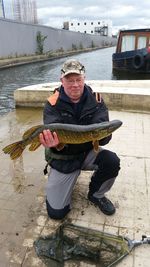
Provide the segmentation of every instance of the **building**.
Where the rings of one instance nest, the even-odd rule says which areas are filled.
[[[13,0],[13,9],[14,19],[17,21],[30,23],[35,24],[39,23],[38,22],[37,17],[37,13],[36,0]]]
[[[67,21],[63,23],[63,29],[84,33],[91,34],[95,34],[104,36],[108,36],[111,37],[112,35],[112,21],[110,20],[91,20],[93,21],[87,20],[82,20],[84,21],[77,20],[73,20],[71,21]]]
[[[4,5],[3,0],[0,0],[0,17],[6,18],[5,17]]]
[[[0,17],[7,19],[15,20],[21,22],[29,23],[34,24],[38,24],[37,13],[36,0],[11,0],[8,2],[9,1],[0,0]]]

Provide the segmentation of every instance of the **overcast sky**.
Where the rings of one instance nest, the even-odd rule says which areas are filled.
[[[115,29],[128,28],[139,28],[150,27],[150,0],[81,0],[36,0],[37,4],[37,10],[39,23],[42,24],[58,28],[63,28],[63,22],[69,20],[77,19],[78,20],[103,20],[108,19],[112,20],[113,28]],[[5,5],[7,6],[7,10],[12,8],[12,3],[16,0],[3,0]]]
[[[54,27],[58,27],[61,28],[63,24],[63,21],[72,20],[72,19],[85,20],[89,19],[92,20],[96,19],[101,20],[108,19],[112,20],[113,27],[118,28],[135,28],[150,27],[150,0],[111,0],[113,1],[107,0],[60,0],[62,1],[54,0],[37,0],[38,16],[40,23]]]

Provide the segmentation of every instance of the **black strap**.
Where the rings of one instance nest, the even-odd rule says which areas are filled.
[[[51,149],[49,147],[48,154],[48,158],[45,157],[47,162],[47,163],[43,171],[45,176],[48,172],[47,169],[50,163],[53,159],[62,160],[71,160],[75,159],[73,160],[80,158],[80,157],[85,155],[85,153],[83,153],[72,155],[66,155],[53,153]]]
[[[50,160],[51,161],[52,159],[56,159],[60,160],[58,159],[65,160],[70,160],[79,158],[82,154],[83,156],[83,153],[79,154],[72,155],[68,155],[58,154],[51,151],[53,150],[50,150],[49,153],[49,157],[48,162]]]
[[[48,172],[47,169],[49,165],[49,163],[47,163],[43,171],[43,172],[45,176]]]

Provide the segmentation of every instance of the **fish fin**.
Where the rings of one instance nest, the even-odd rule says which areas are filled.
[[[34,142],[32,142],[29,148],[29,151],[34,151],[42,144],[38,141]]]
[[[25,132],[22,137],[24,139],[28,138],[29,136],[33,134],[36,130],[43,126],[44,125],[36,125],[38,126],[34,126],[32,127],[26,131]]]
[[[26,146],[24,144],[22,141],[18,141],[18,142],[13,143],[3,148],[3,152],[6,154],[9,154],[11,159],[13,160],[19,158],[21,155]]]
[[[56,148],[58,151],[62,150],[63,149],[65,145],[62,143],[61,143],[57,145]]]
[[[99,152],[99,148],[100,150],[99,146],[99,142],[100,141],[96,140],[91,143],[93,143],[93,147],[95,152]]]

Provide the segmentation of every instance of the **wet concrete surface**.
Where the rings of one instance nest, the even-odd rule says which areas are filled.
[[[50,220],[47,216],[45,205],[45,187],[47,178],[43,174],[43,170],[45,166],[44,155],[44,151],[41,146],[36,152],[29,152],[27,148],[18,160],[14,161],[10,160],[9,156],[2,153],[2,148],[7,145],[20,139],[25,130],[34,125],[42,123],[42,109],[16,109],[16,110],[4,116],[0,117],[0,215],[0,267],[45,267],[44,263],[36,256],[33,246],[33,242],[40,236],[46,236],[53,232],[63,221]],[[82,172],[75,187],[73,197],[72,210],[64,221],[70,221],[75,224],[99,230],[103,230],[108,233],[124,235],[132,239],[141,239],[142,234],[146,234],[150,235],[150,208],[149,204],[150,200],[150,137],[150,115],[137,113],[110,111],[110,119],[119,119],[123,121],[123,126],[114,133],[112,141],[105,147],[116,152],[121,159],[121,169],[120,174],[108,196],[114,203],[116,207],[116,213],[112,216],[106,216],[87,200],[88,184],[92,174],[90,171],[86,172]],[[150,267],[149,250],[149,245],[143,245],[135,250],[116,266],[122,267],[124,266],[131,267]],[[69,267],[69,262],[64,265]],[[82,267],[86,265],[81,264]]]
[[[26,149],[23,155],[17,160],[13,161],[7,156],[3,154],[2,149],[4,146],[20,139],[24,131],[33,125],[36,125],[42,122],[42,114],[40,110],[18,110],[1,117],[0,128],[0,186],[0,257],[0,266],[16,266],[11,263],[11,256],[15,254],[17,258],[17,263],[21,264],[22,260],[26,254],[26,247],[22,249],[20,245],[23,241],[25,237],[25,231],[31,225],[35,225],[35,218],[38,213],[42,216],[42,212],[43,208],[39,204],[43,195],[43,189],[45,182],[42,172],[45,164],[43,154],[43,149],[39,148],[38,152],[29,153]]]

